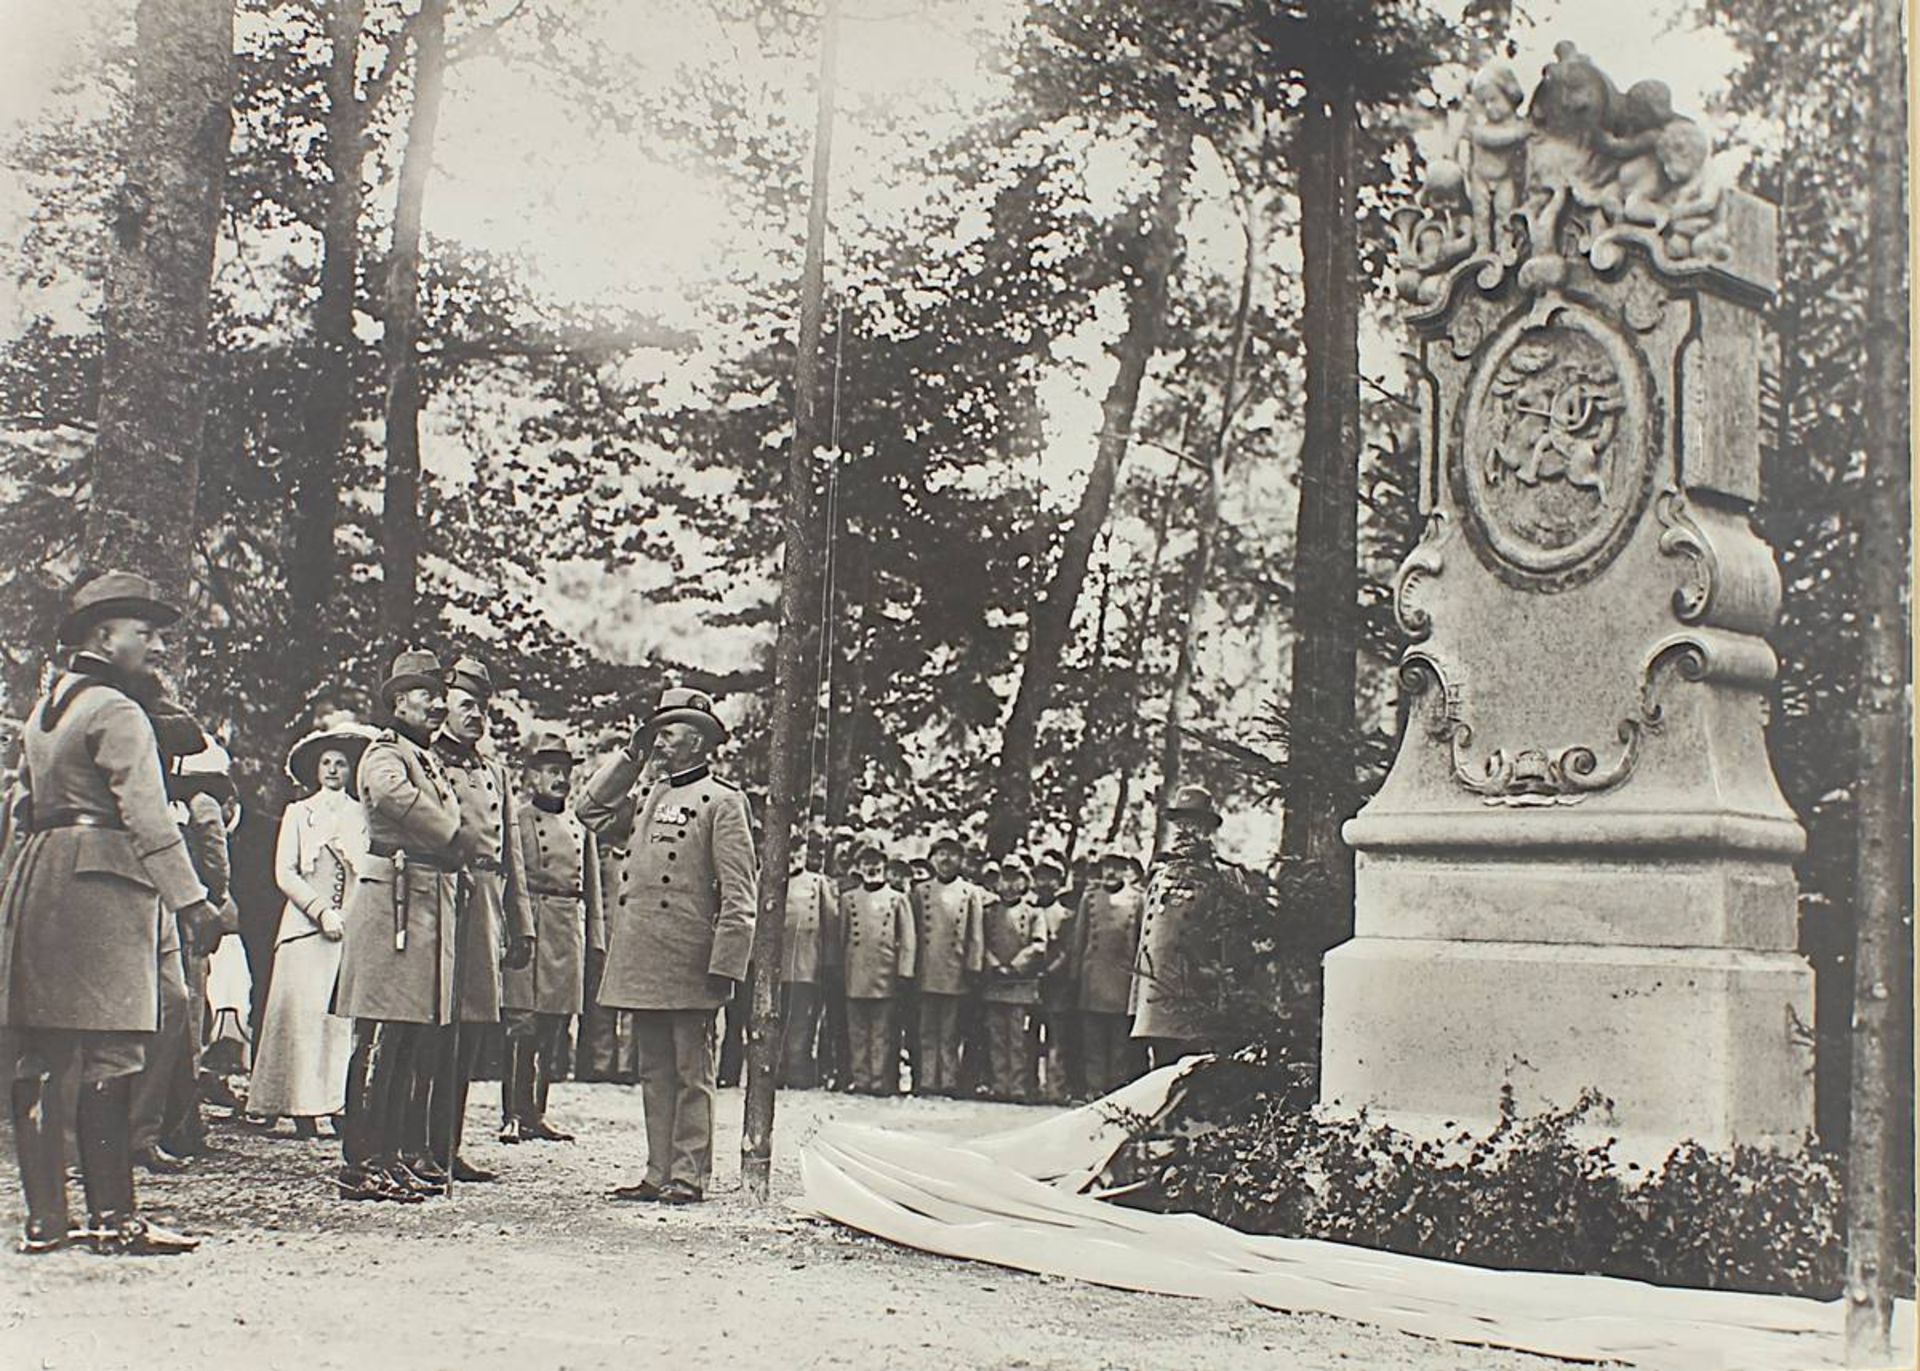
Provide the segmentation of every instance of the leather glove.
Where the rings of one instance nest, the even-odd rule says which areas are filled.
[[[180,910],[178,915],[181,932],[189,952],[197,956],[209,954],[224,935],[219,912],[211,903],[202,899]]]
[[[320,931],[325,938],[331,941],[342,941],[344,934],[344,922],[341,910],[333,906],[326,906],[319,915],[318,924]]]
[[[504,970],[517,971],[525,969],[532,964],[535,948],[535,938],[530,935],[517,935],[511,941],[501,964]]]
[[[707,983],[709,993],[720,998],[723,1003],[729,1003],[734,999],[738,989],[738,982],[728,977],[708,972]]]

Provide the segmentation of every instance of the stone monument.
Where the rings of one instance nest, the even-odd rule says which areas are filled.
[[[1749,518],[1758,495],[1760,313],[1776,285],[1775,212],[1762,201],[1716,183],[1707,136],[1654,81],[1622,90],[1566,43],[1527,100],[1510,67],[1491,65],[1474,79],[1459,157],[1433,163],[1418,202],[1398,215],[1399,292],[1410,308],[1423,408],[1422,537],[1397,574],[1395,609],[1411,644],[1399,671],[1407,718],[1395,763],[1377,795],[1344,829],[1356,853],[1356,936],[1326,956],[1322,1100],[1418,1127],[1485,1124],[1509,1082],[1522,1112],[1569,1103],[1588,1086],[1612,1101],[1605,1124],[1626,1140],[1796,1146],[1812,1123],[1812,973],[1797,954],[1794,861],[1805,839],[1772,774],[1762,727],[1777,661],[1765,638],[1779,611],[1779,572]]]

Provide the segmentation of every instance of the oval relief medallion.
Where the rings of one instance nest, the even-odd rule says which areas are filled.
[[[1563,305],[1544,324],[1527,314],[1509,322],[1489,339],[1468,382],[1451,448],[1450,481],[1474,547],[1490,567],[1507,581],[1533,589],[1556,590],[1583,582],[1604,569],[1630,537],[1651,493],[1657,431],[1651,389],[1638,350],[1625,336],[1587,312]]]

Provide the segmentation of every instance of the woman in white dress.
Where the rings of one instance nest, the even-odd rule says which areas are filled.
[[[277,933],[271,980],[249,1089],[248,1112],[256,1118],[292,1117],[300,1137],[318,1137],[318,1119],[344,1110],[352,1024],[329,1013],[341,956],[343,902],[367,850],[365,817],[354,788],[354,774],[373,731],[356,724],[338,724],[307,735],[291,748],[286,770],[310,795],[287,806],[281,821],[275,859],[276,885],[287,898]]]

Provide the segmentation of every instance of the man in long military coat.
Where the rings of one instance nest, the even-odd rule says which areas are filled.
[[[391,724],[368,745],[359,765],[356,788],[367,817],[369,855],[347,902],[335,1012],[354,1021],[354,1049],[350,1060],[339,1189],[342,1199],[414,1201],[445,1189],[446,1181],[425,1157],[404,1158],[423,1039],[436,1027],[454,1021],[454,912],[459,876],[470,854],[455,790],[432,749],[432,738],[447,713],[445,674],[432,652],[401,652],[379,693]]]
[[[1059,897],[1066,873],[1063,862],[1046,857],[1033,865],[1031,903],[1039,910],[1047,928],[1049,958],[1040,978],[1040,1012],[1034,1016],[1036,1054],[1044,1069],[1043,1097],[1049,1102],[1062,1103],[1083,1089],[1074,980],[1073,956],[1077,945],[1076,911]]]
[[[1078,909],[1074,965],[1086,1087],[1092,1095],[1105,1095],[1139,1075],[1142,1054],[1131,1038],[1130,1010],[1143,907],[1138,859],[1116,853],[1103,860],[1099,880],[1090,883]]]
[[[572,1136],[551,1126],[546,1117],[547,1098],[571,1018],[582,1011],[587,949],[605,949],[605,926],[599,884],[599,861],[590,835],[566,805],[577,758],[560,732],[541,729],[529,740],[525,762],[526,802],[518,811],[519,852],[534,923],[534,952],[528,965],[502,974],[502,998],[507,1028],[507,1053],[502,1082],[502,1142],[570,1141]]]
[[[669,687],[628,747],[604,764],[584,788],[575,810],[595,836],[625,849],[614,881],[606,890],[609,950],[598,996],[603,1005],[635,1011],[648,1145],[645,1179],[612,1192],[615,1199],[691,1203],[703,1199],[712,1173],[712,1112],[716,1088],[717,1010],[735,995],[751,956],[757,894],[757,871],[748,804],[741,791],[711,774],[707,757],[726,733],[704,691]],[[668,773],[639,797],[633,792],[651,741]]]
[[[1213,1049],[1217,1026],[1211,1011],[1219,998],[1223,968],[1210,953],[1209,936],[1214,903],[1222,897],[1224,869],[1214,850],[1214,835],[1222,821],[1209,790],[1200,785],[1181,786],[1162,810],[1170,825],[1167,845],[1155,859],[1145,898],[1134,999],[1133,1039],[1143,1041],[1156,1067]]]
[[[796,855],[788,884],[782,979],[783,1009],[783,1043],[780,1085],[811,1090],[820,1083],[820,1068],[817,1042],[820,1026],[821,990],[842,964],[842,938],[838,923],[838,899],[834,883],[824,870],[824,855],[817,844]]]
[[[915,1092],[955,1096],[960,1090],[961,1012],[983,969],[983,923],[986,895],[959,874],[964,850],[956,837],[944,836],[935,842],[930,852],[931,876],[913,888],[917,962],[915,980],[918,991],[920,1026],[919,1078],[914,1084]]]
[[[1029,880],[1024,864],[1010,856],[998,864],[998,889],[983,913],[984,972],[982,994],[986,1022],[988,1086],[991,1098],[1031,1104],[1037,1092],[1037,1045],[1028,1024],[1039,1003],[1039,977],[1049,957],[1046,918],[1028,898]]]
[[[885,854],[875,846],[862,852],[857,863],[862,885],[842,894],[839,918],[845,941],[846,998],[851,1050],[850,1089],[861,1094],[892,1095],[899,1086],[899,1041],[896,1024],[896,1000],[910,986],[917,959],[914,920],[908,897],[887,883]]]
[[[165,648],[159,632],[180,617],[145,577],[110,571],[79,586],[59,630],[61,642],[75,652],[34,705],[25,723],[23,764],[10,827],[27,835],[13,849],[0,895],[0,1025],[6,1033],[15,1142],[28,1216],[21,1250],[44,1253],[69,1242],[63,1100],[77,1095],[77,1139],[90,1219],[80,1235],[102,1249],[145,1255],[189,1251],[197,1242],[142,1219],[135,1206],[130,1133],[131,1083],[159,1026],[162,930],[177,919],[191,940],[202,943],[219,921],[169,808],[153,724],[136,699],[151,689],[150,661]]]
[[[458,890],[456,1020],[435,1032],[431,1075],[423,1075],[415,1091],[415,1117],[409,1127],[417,1142],[423,1126],[432,1161],[460,1182],[491,1182],[495,1175],[460,1156],[470,1082],[488,1029],[501,1023],[503,966],[524,970],[533,956],[534,925],[519,849],[518,803],[504,765],[481,751],[493,685],[488,668],[476,659],[462,658],[449,670],[446,715],[434,739],[434,750],[458,799],[461,826],[469,859]]]

